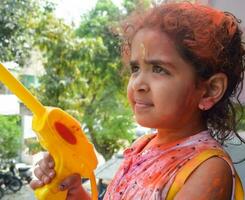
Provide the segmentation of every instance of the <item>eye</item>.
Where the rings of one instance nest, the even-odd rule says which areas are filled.
[[[138,72],[140,67],[136,65],[131,65],[130,69],[131,73],[135,73]]]
[[[170,74],[169,71],[162,67],[163,66],[157,65],[153,65],[152,70],[154,73],[163,74]]]

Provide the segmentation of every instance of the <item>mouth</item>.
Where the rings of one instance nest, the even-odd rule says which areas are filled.
[[[145,108],[152,107],[155,105],[153,103],[146,101],[139,100],[135,100],[134,102],[135,108]]]

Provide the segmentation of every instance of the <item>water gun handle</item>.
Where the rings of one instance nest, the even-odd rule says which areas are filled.
[[[67,196],[67,190],[65,191],[61,191],[58,189],[61,182],[62,181],[67,177],[73,173],[68,169],[66,168],[64,164],[62,164],[63,160],[62,156],[56,156],[60,154],[52,153],[55,155],[51,157],[53,157],[56,164],[55,166],[56,176],[52,181],[52,182],[42,187],[35,190],[35,195],[38,200],[57,200],[57,199],[61,200],[65,200]],[[92,200],[98,200],[98,195],[96,181],[94,173],[91,173],[87,178],[91,179],[90,180],[91,187],[92,193]]]
[[[57,171],[57,175],[53,181],[49,184],[35,190],[35,195],[38,200],[65,200],[67,196],[67,190],[63,191],[61,191],[58,189],[59,185],[63,179],[71,175],[71,172],[64,169],[57,169],[56,167],[55,171]],[[94,174],[92,172],[89,178],[91,183],[92,196],[92,200],[98,200],[98,195],[96,181]]]
[[[50,186],[51,185],[46,185],[41,188],[36,189],[35,191],[35,195],[38,199],[39,200],[65,200],[67,196],[67,190],[65,191],[58,191],[56,190],[57,186],[62,180],[56,179],[53,183],[52,181],[53,187],[52,189]],[[98,200],[98,195],[97,191],[95,178],[94,173],[92,178],[91,180],[90,178],[92,191],[96,191],[96,193],[92,192],[92,200]]]
[[[36,132],[40,142],[43,147],[51,154],[54,159],[55,165],[56,177],[52,181],[52,182],[36,190],[35,193],[36,197],[40,200],[50,200],[54,199],[65,200],[62,196],[66,197],[66,193],[59,190],[59,185],[65,178],[74,173],[77,173],[86,178],[89,178],[90,180],[92,191],[92,199],[97,200],[98,196],[96,183],[95,178],[93,171],[97,165],[97,160],[95,155],[93,146],[87,139],[81,128],[80,123],[70,115],[58,108],[46,107],[46,113],[40,118],[34,115],[33,122],[33,128]]]

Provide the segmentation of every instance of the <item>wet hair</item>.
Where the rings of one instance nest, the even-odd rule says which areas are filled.
[[[229,12],[223,12],[204,5],[196,4],[186,3],[163,3],[155,6],[146,11],[136,11],[122,23],[123,36],[122,55],[124,62],[128,62],[130,58],[130,50],[132,41],[136,33],[143,28],[155,29],[166,34],[173,41],[178,52],[183,59],[194,67],[198,81],[206,80],[216,73],[221,72],[227,75],[228,81],[228,86],[221,100],[215,104],[212,108],[203,112],[203,118],[212,132],[213,137],[222,144],[227,140],[232,138],[235,134],[241,141],[245,141],[237,134],[237,128],[238,122],[242,118],[237,116],[237,109],[242,110],[238,113],[243,113],[243,109],[239,99],[243,86],[243,82],[245,63],[245,52],[242,40],[242,32],[239,25],[242,22]]]

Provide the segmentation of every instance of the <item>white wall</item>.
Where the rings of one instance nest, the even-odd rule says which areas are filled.
[[[213,7],[214,7],[223,11],[227,11],[232,13],[233,14],[238,18],[242,20],[242,25],[244,28],[245,24],[245,1],[243,0],[210,0],[209,4]]]
[[[19,102],[17,97],[14,95],[4,95],[0,94],[0,115],[18,115],[20,112]]]

